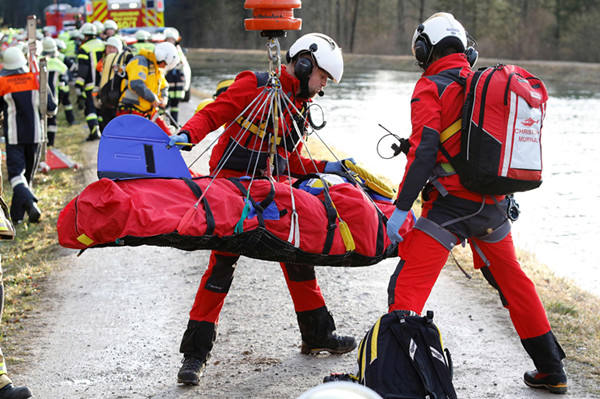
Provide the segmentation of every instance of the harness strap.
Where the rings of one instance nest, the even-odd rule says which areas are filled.
[[[266,133],[266,122],[261,123],[260,126],[257,125],[242,116],[241,116],[236,119],[237,124],[243,128],[257,136],[261,139],[263,139]],[[281,142],[282,137],[278,136],[275,141],[278,146]],[[270,143],[274,142],[273,141],[273,137],[274,136],[270,135]]]
[[[202,203],[204,208],[207,226],[206,230],[205,235],[211,235],[214,233],[215,225],[215,221],[214,217],[207,200],[205,196],[202,199]],[[196,182],[189,178],[183,178],[183,180],[188,186],[197,198],[202,198],[202,190]]]
[[[452,233],[446,229],[442,226],[424,217],[420,217],[415,224],[414,228],[422,231],[437,241],[445,248],[449,251],[456,245],[459,243],[459,239]]]

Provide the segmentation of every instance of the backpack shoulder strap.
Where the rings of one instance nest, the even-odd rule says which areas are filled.
[[[403,321],[401,317],[397,315],[397,320],[396,325],[390,325],[390,329],[392,333],[405,353],[410,359],[414,369],[419,377],[423,386],[423,387],[428,395],[434,395],[431,385],[431,381],[427,378],[423,364],[418,359],[416,355],[417,345],[413,335],[408,333],[401,323],[406,323],[406,320]]]

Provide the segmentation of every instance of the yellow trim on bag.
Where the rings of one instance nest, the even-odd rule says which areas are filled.
[[[77,239],[78,241],[87,246],[91,245],[94,241],[91,238],[84,234],[81,234]]]
[[[380,179],[363,168],[355,164],[348,160],[344,160],[344,165],[351,171],[355,173],[363,180],[365,185],[370,189],[383,196],[387,198],[393,199],[396,194],[396,190],[392,188]]]
[[[360,372],[360,380],[363,381],[364,381],[365,372],[366,364],[366,350],[367,344],[365,343],[366,344],[362,345],[362,354]],[[364,338],[367,339],[367,337]]]
[[[375,324],[373,328],[373,332],[371,336],[371,356],[370,363],[374,363],[373,362],[377,357],[377,347],[378,335],[380,326],[381,318],[379,318],[377,322]]]
[[[443,143],[457,133],[461,131],[462,121],[462,119],[459,119],[456,121],[443,131],[440,135],[440,142]]]

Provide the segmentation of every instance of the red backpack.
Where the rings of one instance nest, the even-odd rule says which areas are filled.
[[[440,135],[441,144],[456,133],[461,132],[461,148],[458,154],[451,156],[442,144],[440,148],[458,175],[463,186],[472,191],[484,194],[500,195],[529,190],[539,187],[541,183],[542,163],[541,132],[548,96],[545,86],[541,80],[519,66],[499,64],[491,67],[482,68],[472,73],[465,80],[457,82],[466,88],[465,102],[462,117]]]

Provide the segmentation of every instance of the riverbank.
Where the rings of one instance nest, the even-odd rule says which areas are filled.
[[[564,80],[567,76],[569,84],[574,87],[584,87],[591,92],[600,92],[600,80],[596,77],[600,75],[600,63],[592,63],[557,61],[514,60],[480,57],[476,65],[478,67],[499,63],[510,64],[519,64],[544,80],[551,81]],[[244,59],[249,68],[264,69],[267,58],[266,50],[207,49],[201,48],[188,49],[187,57],[191,65],[201,65],[213,66],[226,65],[232,62],[239,62],[240,57]],[[421,72],[415,63],[414,57],[407,55],[392,56],[388,55],[346,54],[344,56],[344,66],[346,70],[359,69],[376,69]],[[285,53],[281,53],[283,58]]]

